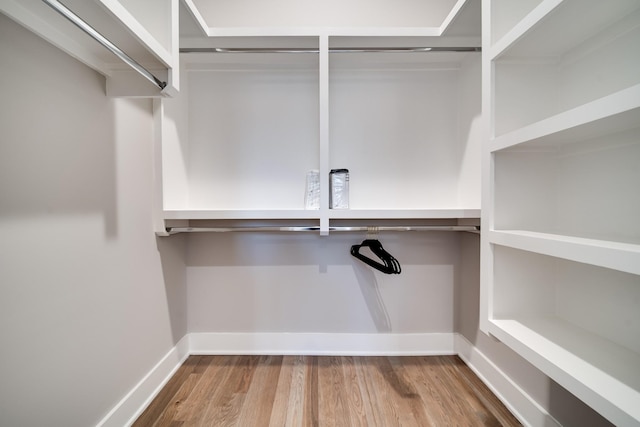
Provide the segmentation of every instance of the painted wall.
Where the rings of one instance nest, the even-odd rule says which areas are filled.
[[[0,408],[0,426],[87,426],[97,424],[186,333],[186,302],[183,239],[156,240],[152,230],[152,129],[151,102],[147,100],[114,100],[106,97],[104,78],[0,14],[0,236]]]
[[[189,235],[187,262],[189,332],[313,332],[336,333],[405,333],[454,332],[453,292],[459,258],[459,237],[456,233],[434,232],[430,233],[381,233],[379,237],[385,248],[398,259],[402,267],[402,275],[387,275],[373,269],[350,255],[350,245],[361,243],[366,233],[335,233],[326,238],[311,234],[245,234]]]

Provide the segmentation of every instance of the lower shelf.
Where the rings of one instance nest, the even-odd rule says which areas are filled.
[[[640,354],[555,317],[531,317],[512,319],[494,319],[490,321],[490,332],[543,372],[584,401],[617,426],[640,425]]]
[[[640,245],[636,244],[583,238],[563,235],[535,232],[523,230],[490,230],[489,235],[490,243],[569,260],[603,267],[628,273],[640,275]]]

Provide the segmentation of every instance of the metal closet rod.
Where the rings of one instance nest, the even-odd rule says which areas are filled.
[[[229,232],[317,232],[322,229],[318,226],[255,226],[253,227],[167,227],[166,230],[168,234],[203,232],[212,232],[216,233]],[[410,231],[443,231],[472,232],[476,233],[480,231],[480,226],[465,226],[457,225],[453,226],[437,225],[432,226],[380,226],[376,227],[368,226],[337,226],[327,228],[331,232],[364,232],[391,231],[401,232]]]
[[[415,53],[438,52],[481,52],[481,47],[337,47],[328,49],[330,53]],[[181,48],[179,53],[319,53],[319,48],[226,48],[207,47],[203,48]]]
[[[167,83],[162,81],[156,77],[150,72],[92,27],[64,5],[56,0],[41,0],[71,22],[95,40],[114,54],[144,77],[162,90],[166,87]]]

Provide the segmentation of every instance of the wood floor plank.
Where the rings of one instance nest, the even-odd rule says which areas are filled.
[[[477,412],[482,416],[483,425],[493,425],[516,426],[520,424],[517,420],[490,390],[460,358],[456,357],[448,372],[452,376],[457,378],[461,383],[466,385],[485,410]],[[496,421],[485,418],[488,416],[494,417]]]
[[[307,380],[305,375],[307,363],[310,357],[297,356],[294,361],[294,368],[290,390],[289,399],[287,405],[287,409],[288,413],[285,425],[294,425],[299,426],[304,424],[304,393]],[[283,424],[274,424],[275,427]]]
[[[519,422],[458,356],[391,357],[307,356],[191,356],[134,424],[135,427],[247,426],[404,426],[520,426]]]
[[[202,380],[198,382],[192,391],[188,399],[178,410],[174,418],[176,422],[181,422],[185,425],[198,425],[205,412],[208,407],[208,402],[212,399],[216,392],[220,392],[219,384],[223,381],[226,376],[230,375],[233,367],[238,356],[219,356],[211,359],[207,368],[203,374]]]
[[[350,414],[351,426],[356,427],[360,426],[365,427],[369,425],[365,408],[365,403],[363,393],[361,389],[355,361],[353,357],[347,356],[341,358],[341,363],[343,368],[344,384],[343,388],[347,399],[347,407],[349,408]]]
[[[244,398],[244,403],[236,425],[257,427],[264,426],[268,426],[275,401],[277,385],[283,361],[283,356],[262,356],[259,360],[248,389]]]
[[[306,369],[305,370],[307,379],[306,383],[304,399],[304,408],[303,427],[319,427],[319,358],[313,357],[306,357],[305,360]]]
[[[377,367],[385,382],[389,385],[390,389],[389,393],[391,400],[395,407],[395,414],[394,418],[398,419],[399,425],[404,426],[416,426],[431,425],[424,413],[423,406],[417,402],[420,398],[415,389],[400,373],[391,363],[391,359],[387,357],[377,357],[378,365]],[[417,409],[419,405],[421,410]]]
[[[164,413],[176,409],[176,407],[189,392],[188,388],[192,383],[195,384],[197,376],[191,379],[191,374],[196,371],[197,367],[202,364],[208,364],[210,360],[195,356],[187,359],[167,383],[155,399],[156,404],[150,406],[141,414],[133,425],[135,427],[146,427],[155,425],[160,420],[166,418]]]
[[[343,387],[344,381],[344,376],[340,359],[338,356],[329,356],[320,358],[318,366],[319,398],[318,397],[319,419],[320,425],[329,427],[351,425],[350,412],[347,406],[347,397]]]
[[[244,400],[246,394],[259,360],[259,356],[240,356],[226,378],[218,387],[219,392],[215,394],[208,403],[207,410],[198,424],[203,427],[214,426],[233,426],[238,425],[237,422]]]
[[[282,426],[287,425],[287,421],[289,414],[289,399],[292,393],[292,389],[296,388],[295,373],[295,366],[296,356],[283,356],[282,364],[277,382],[273,405],[273,409],[270,416],[269,425],[274,426]],[[304,371],[300,376],[304,379]],[[304,395],[301,391],[300,396]]]

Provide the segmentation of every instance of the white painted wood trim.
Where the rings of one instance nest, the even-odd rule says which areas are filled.
[[[193,333],[185,335],[116,406],[98,423],[97,427],[128,426],[135,421],[162,389],[189,355],[251,355],[286,354],[305,355],[401,356],[427,355],[458,355],[525,426],[561,427],[559,423],[498,367],[464,337],[456,333],[360,334],[345,333]]]
[[[467,2],[467,0],[458,0],[447,17],[445,19],[441,25],[439,29],[440,36],[446,31],[453,21],[458,15],[464,6]]]
[[[167,383],[177,370],[184,362],[189,355],[189,340],[187,335],[180,340],[177,345],[170,350],[149,372],[139,383],[135,385],[132,389],[97,425],[97,427],[114,427],[129,426],[135,421]]]
[[[353,333],[190,333],[189,338],[191,354],[204,355],[221,355],[236,354],[251,355],[255,354],[266,355],[270,354],[285,355],[352,355],[357,356],[426,355],[455,355],[454,342],[455,333],[423,333],[391,334],[365,333],[361,334]]]
[[[168,49],[152,36],[146,28],[117,0],[99,0],[106,10],[116,19],[123,24],[136,39],[160,61],[167,67],[170,68],[177,66],[177,58],[173,58]]]
[[[523,425],[530,426],[560,427],[559,423],[553,417],[496,365],[462,335],[456,333],[454,349],[456,353],[502,402]]]

